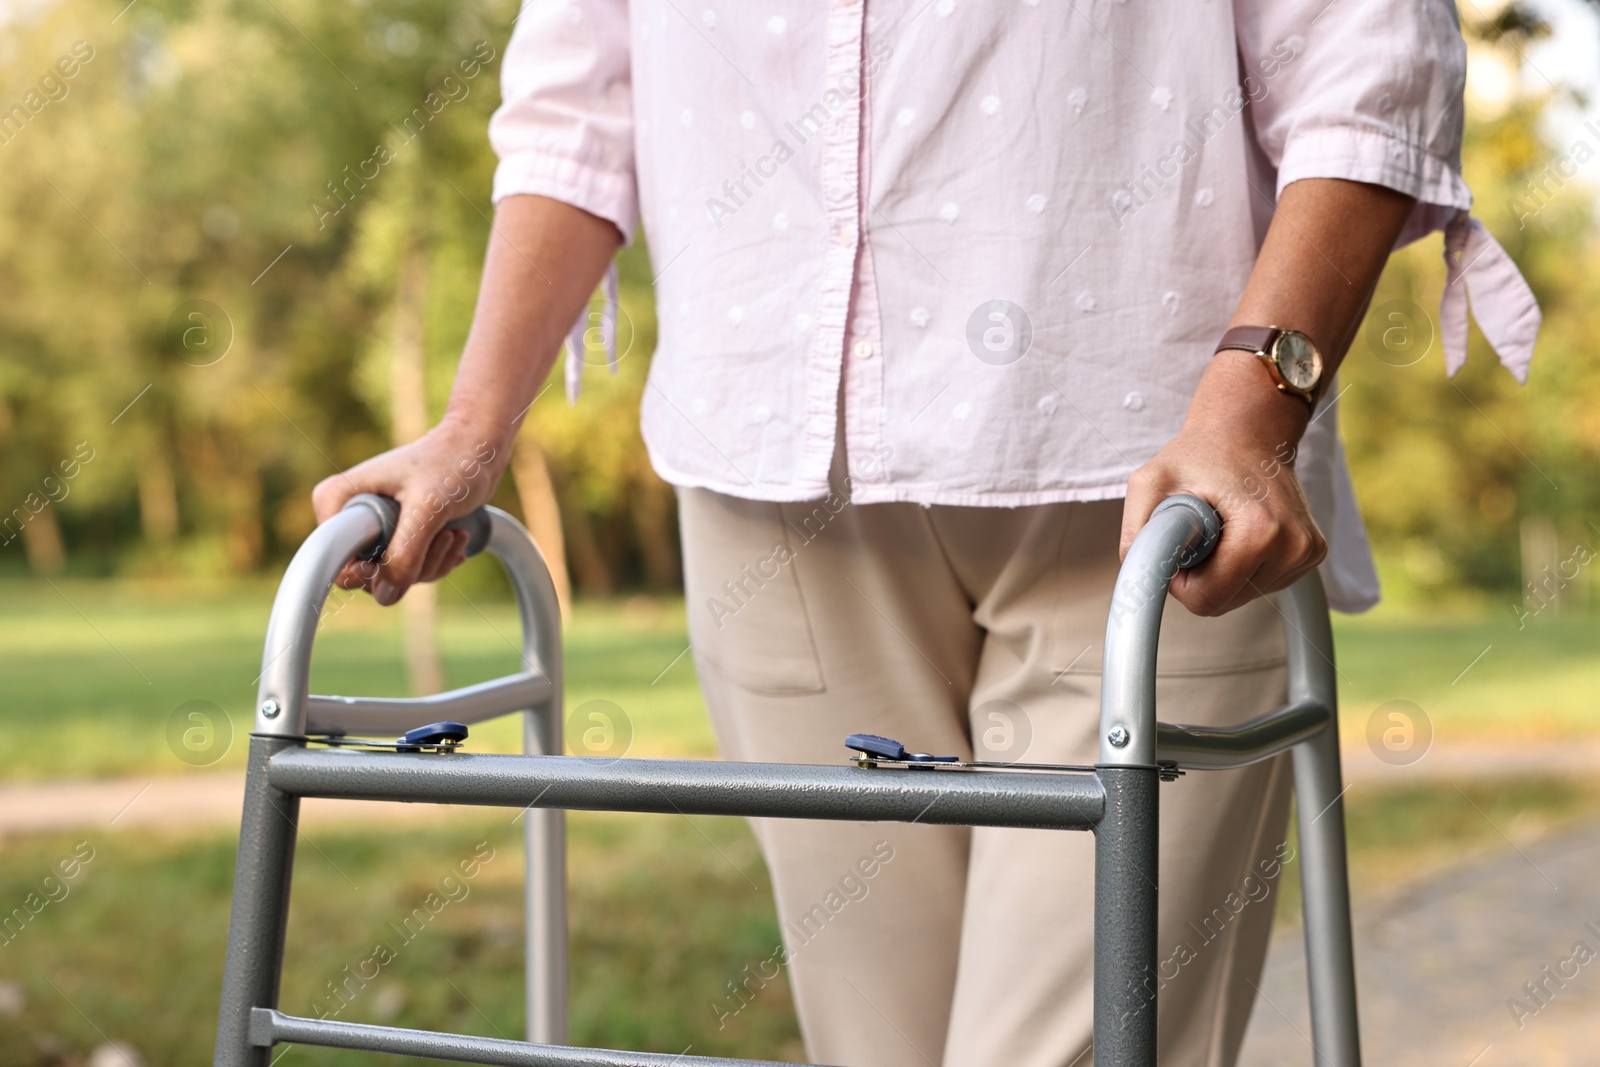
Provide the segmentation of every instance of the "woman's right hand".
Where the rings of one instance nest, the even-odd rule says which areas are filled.
[[[339,512],[350,498],[363,492],[390,496],[401,504],[401,515],[385,557],[375,563],[352,560],[339,575],[335,584],[344,589],[366,588],[381,605],[393,605],[415,582],[437,580],[464,562],[468,535],[460,531],[444,531],[445,524],[467,514],[489,501],[510,458],[509,434],[489,435],[447,418],[417,441],[385,452],[318,484],[311,495],[319,524]]]
[[[386,556],[377,564],[351,563],[336,580],[342,588],[367,588],[381,605],[395,604],[415,582],[439,579],[463,561],[467,534],[442,532],[445,524],[488,502],[508,462],[516,433],[556,360],[568,326],[585,306],[624,236],[612,222],[557,200],[531,194],[507,196],[496,206],[478,304],[443,421],[416,442],[391,450],[318,484],[312,496],[319,523],[337,513],[351,497],[365,491],[390,496],[402,504],[399,524]]]

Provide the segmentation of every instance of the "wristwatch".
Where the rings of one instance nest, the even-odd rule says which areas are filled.
[[[1240,326],[1228,330],[1223,336],[1215,351],[1238,350],[1253,352],[1266,366],[1278,390],[1298,397],[1314,408],[1323,387],[1323,359],[1315,344],[1304,333],[1275,326]]]

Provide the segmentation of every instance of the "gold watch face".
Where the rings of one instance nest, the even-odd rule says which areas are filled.
[[[1320,381],[1322,366],[1320,354],[1308,337],[1296,331],[1286,330],[1280,335],[1273,352],[1274,361],[1285,382],[1293,388],[1308,393],[1312,392]]]

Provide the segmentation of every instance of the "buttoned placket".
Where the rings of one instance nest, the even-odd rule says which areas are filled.
[[[820,168],[824,213],[828,228],[828,246],[823,258],[822,284],[806,378],[804,425],[799,475],[802,483],[825,486],[835,444],[841,387],[861,232],[861,150],[863,93],[843,93],[843,109],[823,127]],[[828,12],[823,92],[862,77],[865,0],[837,0]]]
[[[854,484],[885,484],[888,480],[888,457],[882,446],[886,412],[884,392],[886,361],[884,357],[879,300],[870,234],[872,109],[865,61],[860,68],[858,144],[858,224],[861,235],[854,280],[844,370],[845,432],[848,472]]]

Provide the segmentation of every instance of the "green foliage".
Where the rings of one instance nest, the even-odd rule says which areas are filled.
[[[16,100],[80,39],[93,54],[65,84],[66,90],[0,145],[0,335],[0,498],[8,509],[24,499],[79,440],[89,442],[96,458],[51,507],[79,569],[249,571],[293,548],[313,524],[307,494],[316,481],[391,444],[387,370],[397,262],[412,247],[426,258],[425,339],[432,410],[440,411],[471,316],[491,211],[487,195],[495,162],[483,132],[498,98],[498,60],[518,5],[512,0],[465,5],[426,0],[325,4],[307,0],[142,0],[118,15],[120,4],[67,0],[0,24],[0,43],[15,74],[0,100]],[[619,383],[592,382],[589,402],[575,414],[542,407],[568,508],[583,507],[615,530],[603,547],[625,572],[639,534],[626,521],[632,487],[644,474],[634,412],[654,335],[644,257],[626,256],[635,343]],[[178,518],[176,541],[160,536],[164,494]],[[21,567],[18,541],[10,541],[0,567]],[[196,320],[181,314],[193,300],[215,305]]]
[[[56,496],[41,524],[59,527],[75,573],[244,573],[276,565],[310,528],[309,490],[320,478],[391,445],[389,368],[399,263],[419,255],[425,264],[423,324],[430,409],[440,412],[470,320],[491,211],[487,197],[495,160],[484,136],[516,1],[137,0],[67,0],[14,8],[0,26],[0,107],[27,100],[79,41],[92,53],[20,127],[0,135],[0,520],[26,501]],[[1402,590],[1430,596],[1465,588],[1506,592],[1519,586],[1518,532],[1526,516],[1553,516],[1565,542],[1588,537],[1600,489],[1600,382],[1586,346],[1597,330],[1591,190],[1580,173],[1528,212],[1517,206],[1566,147],[1540,137],[1540,116],[1566,97],[1553,91],[1492,115],[1469,114],[1465,167],[1482,217],[1524,268],[1546,310],[1545,332],[1529,386],[1517,388],[1474,331],[1469,366],[1452,382],[1441,375],[1437,319],[1432,353],[1404,368],[1378,359],[1363,330],[1347,363],[1343,416],[1359,494],[1384,564]],[[575,581],[586,590],[676,582],[672,494],[647,467],[636,421],[655,336],[649,262],[642,243],[622,254],[624,358],[616,376],[588,366],[583,404],[568,408],[558,380],[537,400],[531,422],[560,498]],[[1444,281],[1437,237],[1396,257],[1374,303],[1408,300],[1432,314]],[[1474,49],[1509,57],[1548,29],[1530,6],[1515,4],[1467,19]],[[82,441],[95,458],[54,493],[40,488]],[[4,531],[0,572],[24,567],[21,543]],[[516,509],[509,484],[496,501]]]
[[[1431,596],[1461,586],[1507,593],[1520,585],[1519,527],[1525,517],[1550,516],[1561,532],[1563,553],[1579,541],[1595,546],[1600,534],[1587,525],[1600,507],[1600,425],[1593,399],[1600,395],[1600,371],[1588,351],[1600,327],[1593,264],[1599,252],[1592,223],[1594,187],[1570,180],[1530,215],[1527,191],[1557,156],[1535,133],[1544,101],[1522,101],[1494,118],[1469,119],[1464,165],[1478,215],[1521,268],[1542,305],[1544,324],[1529,383],[1519,387],[1473,325],[1466,365],[1454,379],[1445,377],[1437,311],[1446,280],[1439,235],[1395,255],[1374,297],[1373,308],[1340,373],[1348,391],[1341,404],[1342,423],[1359,499],[1374,543],[1413,592]],[[1433,339],[1431,347],[1418,363],[1386,351],[1379,339],[1396,301],[1416,308],[1408,328]]]

